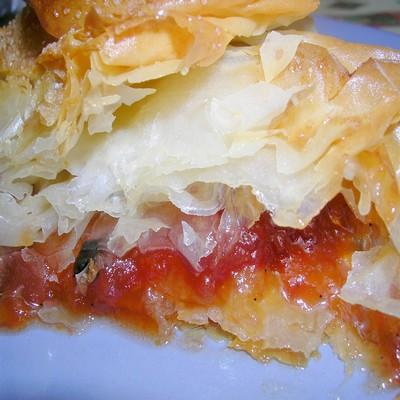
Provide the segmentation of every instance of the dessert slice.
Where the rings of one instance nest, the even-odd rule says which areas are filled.
[[[308,32],[272,31],[264,37],[246,38],[278,24],[286,24],[312,10],[315,2],[305,2],[299,10],[293,2],[238,2],[237,8],[210,1],[203,9],[196,3],[153,3],[143,6],[105,12],[97,3],[72,20],[69,13],[42,13],[47,3],[31,1],[48,34],[28,22],[35,16],[26,13],[1,32],[2,101],[0,224],[0,327],[21,328],[34,319],[71,328],[81,319],[104,316],[166,340],[176,325],[217,326],[229,336],[231,347],[247,351],[259,360],[275,359],[302,366],[325,339],[333,345],[341,357],[349,361],[360,355],[383,378],[399,384],[400,325],[399,190],[400,53],[393,50],[357,45]]]

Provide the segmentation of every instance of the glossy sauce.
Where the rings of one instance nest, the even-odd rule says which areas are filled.
[[[375,366],[378,373],[400,384],[400,320],[365,308],[346,304],[337,297],[339,290],[345,282],[352,252],[367,249],[379,234],[379,229],[373,224],[361,223],[353,214],[342,197],[338,196],[303,230],[277,227],[266,212],[250,229],[241,229],[240,238],[227,254],[219,255],[217,251],[200,261],[204,270],[199,274],[177,250],[166,249],[141,253],[136,247],[120,258],[108,254],[104,255],[104,265],[93,282],[88,284],[86,292],[78,289],[72,265],[57,274],[58,264],[51,261],[51,250],[62,244],[63,238],[51,237],[47,243],[3,256],[0,266],[0,327],[17,329],[38,318],[38,311],[45,305],[61,305],[77,318],[92,316],[104,316],[152,335],[168,334],[168,327],[176,323],[175,304],[182,304],[187,308],[212,305],[216,306],[224,304],[226,296],[230,294],[241,271],[252,265],[257,276],[279,274],[283,283],[284,295],[289,301],[307,309],[319,303],[327,303],[336,317],[357,333],[362,340],[376,348],[380,358]],[[275,280],[264,279],[266,285]],[[77,256],[82,241],[76,250]]]

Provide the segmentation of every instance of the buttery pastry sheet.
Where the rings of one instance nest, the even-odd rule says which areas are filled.
[[[125,1],[117,8],[101,1],[77,3],[31,0],[44,30],[35,22],[35,16],[28,10],[0,32],[0,131],[0,246],[15,248],[46,241],[51,234],[66,235],[65,245],[51,254],[61,271],[74,262],[76,245],[94,215],[105,213],[118,220],[104,244],[111,253],[123,257],[149,230],[174,229],[179,213],[207,218],[223,211],[238,223],[250,226],[267,210],[276,225],[304,229],[336,195],[341,193],[359,220],[378,219],[384,232],[377,243],[352,255],[352,269],[342,290],[341,299],[399,318],[400,262],[400,182],[399,178],[400,88],[400,53],[394,50],[352,44],[314,33],[282,29],[263,33],[269,29],[285,26],[311,13],[318,4],[314,1],[267,1],[149,2]],[[265,348],[289,349],[309,357],[317,348],[332,317],[324,307],[307,312],[282,300],[269,301],[266,296],[264,314],[273,320],[277,314],[286,315],[285,329],[293,334],[281,337],[279,331],[264,329],[271,324],[259,318],[260,326],[244,325],[228,313],[239,308],[233,296],[225,310],[211,308],[195,314],[178,309],[179,319],[192,323],[210,319],[241,340],[261,341]],[[175,245],[197,271],[201,272],[200,260],[210,254],[215,246],[206,233],[210,226],[182,224]]]

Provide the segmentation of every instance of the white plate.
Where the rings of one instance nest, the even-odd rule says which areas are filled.
[[[267,365],[256,362],[244,353],[226,349],[224,343],[208,340],[206,346],[199,351],[185,349],[178,338],[174,343],[159,347],[148,341],[137,337],[119,328],[102,323],[97,323],[82,334],[73,336],[57,331],[35,326],[16,334],[0,333],[0,399],[9,400],[65,400],[101,400],[111,399],[164,400],[269,399],[333,399],[393,399],[395,391],[382,391],[366,372],[359,371],[350,376],[345,373],[344,366],[326,345],[322,346],[320,359],[311,361],[307,369],[298,369],[273,362]],[[317,26],[323,33],[340,35],[356,41],[376,43],[378,37],[380,45],[400,46],[400,39],[395,35],[349,24],[318,17]]]
[[[320,359],[311,361],[307,369],[299,369],[273,362],[266,365],[256,362],[245,353],[226,349],[224,343],[208,340],[205,347],[197,351],[185,349],[179,337],[173,343],[158,347],[151,342],[137,337],[121,329],[105,324],[99,323],[82,334],[73,336],[48,329],[33,327],[19,334],[1,335],[0,340],[0,399],[20,400],[81,400],[131,399],[144,400],[196,400],[247,399],[251,400],[298,399],[304,400],[319,399],[393,399],[395,393],[379,390],[366,373],[358,372],[350,376],[345,373],[343,363],[336,358],[328,346],[322,346]]]

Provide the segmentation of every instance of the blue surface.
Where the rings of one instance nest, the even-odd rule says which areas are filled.
[[[53,330],[34,327],[15,335],[0,335],[0,400],[212,400],[314,400],[318,399],[337,400],[357,399],[370,400],[393,400],[395,392],[379,390],[369,379],[368,374],[358,371],[350,376],[345,374],[344,367],[327,345],[321,346],[321,359],[312,359],[306,369],[290,367],[275,362],[264,364],[257,362],[245,353],[227,349],[224,343],[207,339],[205,347],[197,351],[184,348],[179,338],[174,342],[160,347],[107,324],[98,323],[80,335],[72,336]]]
[[[346,40],[350,40],[354,42],[390,47],[396,49],[400,49],[400,35],[379,29],[377,29],[361,25],[354,24],[321,16],[314,16],[317,31],[324,34],[334,36]]]

